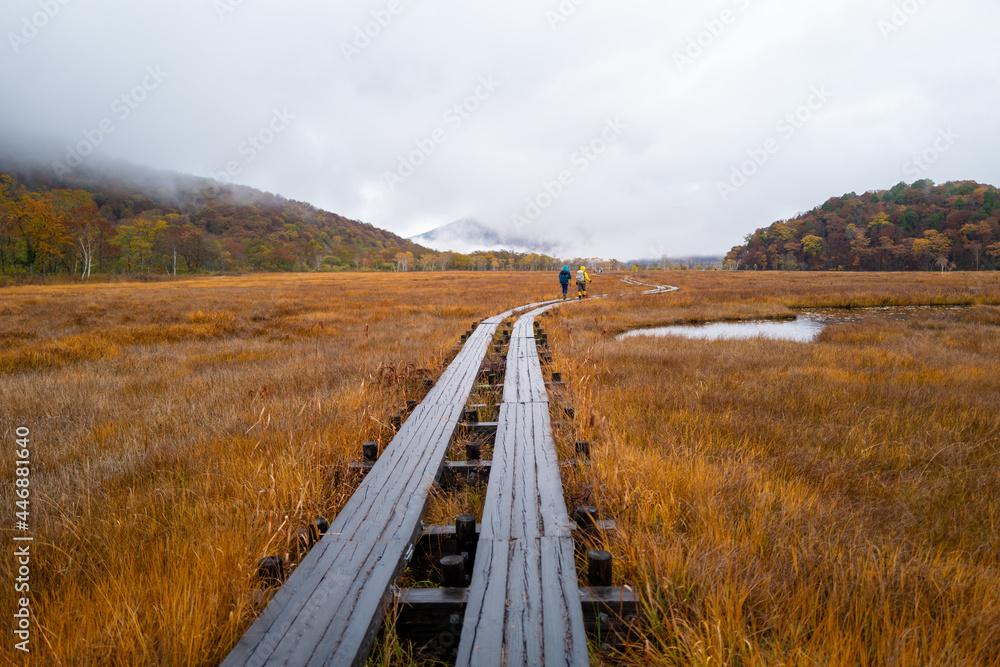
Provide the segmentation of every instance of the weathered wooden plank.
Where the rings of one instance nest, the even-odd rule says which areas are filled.
[[[382,618],[389,589],[405,565],[407,553],[417,539],[428,493],[443,465],[446,451],[498,321],[478,328],[456,359],[406,421],[318,545],[312,550],[226,659],[224,665],[331,664],[355,665],[363,662]]]
[[[389,540],[399,554],[391,568],[400,568],[408,546],[416,538],[423,506],[418,504],[418,496],[425,496],[436,475],[428,458],[420,468],[419,449],[408,452],[410,458],[418,459],[409,465],[414,475],[404,484],[379,484],[379,476],[393,476],[383,471],[408,458],[390,456],[391,446],[331,526],[329,531],[304,560],[230,655],[234,664],[285,664],[283,656],[299,644],[298,633],[289,631],[294,627],[312,624],[315,615],[334,614],[343,606],[359,598],[359,590],[366,585],[378,587],[385,578],[390,577],[378,595],[384,595],[393,578],[380,568],[381,579],[370,576],[382,552],[378,548],[379,541]],[[448,420],[433,420],[434,412],[428,412],[427,420],[438,440],[442,458],[450,435]],[[378,601],[371,610],[373,617],[382,609]],[[394,510],[390,513],[375,511],[384,507]],[[362,617],[370,609],[361,609]]]
[[[505,540],[485,540],[481,537],[477,547],[476,566],[474,567],[469,590],[476,593],[469,596],[464,614],[456,665],[500,666],[504,653],[504,639],[506,623],[505,611],[507,598],[508,556],[512,542]]]
[[[570,538],[539,538],[480,541],[462,628],[462,635],[457,658],[457,665],[576,665],[587,665],[586,632],[575,575],[573,544]],[[489,568],[478,565],[485,555]]]
[[[572,532],[572,522],[569,517],[564,499],[557,454],[552,433],[548,403],[531,403],[530,407],[532,418],[532,441],[536,446],[537,477],[539,512],[542,521],[543,535],[551,537],[570,537]]]
[[[566,537],[545,537],[540,539],[541,563],[540,579],[544,587],[542,594],[544,643],[544,665],[576,666],[589,664],[586,634],[582,611],[579,605],[580,594],[577,583],[573,539]]]
[[[566,511],[549,415],[545,384],[534,341],[531,314],[520,317],[513,327],[491,472],[468,602],[465,610],[457,665],[586,665],[588,660],[586,638],[576,576],[572,524]]]

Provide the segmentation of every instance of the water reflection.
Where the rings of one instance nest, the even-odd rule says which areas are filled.
[[[678,325],[633,331],[623,334],[621,338],[637,336],[681,336],[689,338],[712,340],[728,340],[749,339],[758,337],[799,342],[812,342],[826,326],[825,320],[811,317],[800,317],[795,320],[783,321],[757,321],[712,323],[700,325]]]
[[[888,306],[851,309],[818,309],[805,312],[794,320],[775,321],[771,320],[759,320],[736,322],[723,322],[689,325],[676,325],[631,331],[621,335],[620,339],[636,336],[680,336],[688,338],[708,340],[741,340],[761,337],[771,339],[798,342],[813,342],[825,327],[833,323],[860,321],[869,317],[880,317],[896,321],[904,321],[922,313],[961,310],[962,306]]]

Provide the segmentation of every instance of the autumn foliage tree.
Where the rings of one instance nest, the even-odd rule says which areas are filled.
[[[1000,258],[995,251],[1000,239],[1000,195],[996,188],[969,181],[937,185],[926,179],[908,185],[900,183],[888,190],[857,194],[852,192],[829,200],[819,207],[788,220],[779,221],[748,236],[744,244],[734,247],[727,256],[727,264],[746,269],[920,270],[957,268],[967,270],[1000,267]]]

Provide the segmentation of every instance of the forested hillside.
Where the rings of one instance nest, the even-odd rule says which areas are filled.
[[[132,166],[96,169],[58,181],[50,170],[0,170],[0,275],[69,273],[85,277],[93,273],[149,274],[242,271],[324,271],[354,269],[385,270],[501,269],[549,269],[559,261],[550,257],[499,251],[468,254],[439,253],[381,229],[275,195],[242,186],[223,185],[208,179],[156,171]]]
[[[936,185],[931,180],[920,180],[908,186],[903,182],[886,191],[876,191],[858,195],[853,192],[830,199],[821,206],[791,219],[774,223],[747,236],[744,244],[733,248],[725,259],[730,267],[743,269],[882,270],[973,270],[996,269],[1000,261],[1000,197],[996,188],[970,181],[954,182]]]

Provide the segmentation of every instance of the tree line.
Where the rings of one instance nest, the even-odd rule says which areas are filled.
[[[971,181],[951,182],[939,185],[925,178],[910,185],[901,182],[889,190],[873,191],[858,195],[852,192],[829,200],[808,212],[755,231],[727,254],[726,263],[729,268],[743,269],[900,271],[909,270],[973,270],[996,269],[1000,266],[1000,194],[996,188]]]
[[[562,267],[563,260],[542,254],[501,251],[469,253],[436,252],[381,229],[268,193],[196,179],[194,186],[140,188],[121,182],[83,182],[73,189],[10,174],[0,174],[0,272],[3,276],[70,274],[85,279],[95,273],[158,274],[252,271],[337,271],[548,270]]]

